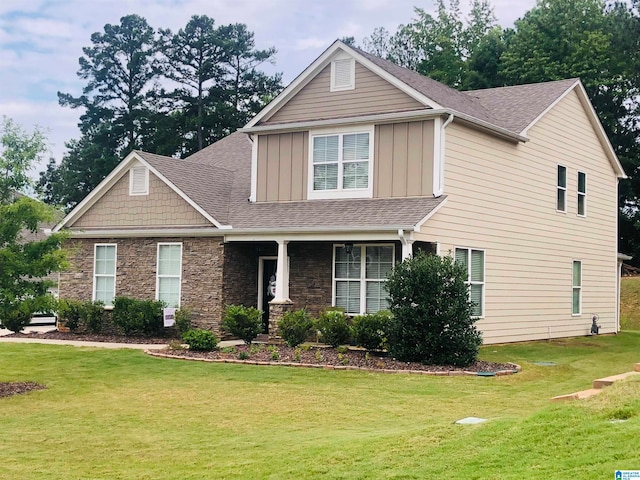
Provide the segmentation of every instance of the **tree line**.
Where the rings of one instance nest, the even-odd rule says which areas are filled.
[[[59,105],[81,110],[79,125],[81,136],[66,143],[67,151],[58,165],[52,158],[36,187],[45,201],[68,210],[81,201],[131,150],[140,149],[159,154],[183,158],[228,135],[243,125],[282,89],[281,74],[268,75],[257,68],[264,62],[274,62],[276,48],[260,50],[255,47],[254,34],[243,24],[216,25],[213,19],[207,16],[193,16],[186,25],[175,33],[168,29],[154,29],[140,15],[126,15],[116,25],[106,24],[103,31],[92,34],[90,47],[84,47],[77,74],[86,83],[80,95],[58,92]]]

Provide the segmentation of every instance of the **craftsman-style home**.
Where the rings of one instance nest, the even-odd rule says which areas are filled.
[[[253,305],[265,311],[265,327],[274,333],[276,320],[287,310],[305,307],[313,314],[333,304],[354,315],[386,308],[385,277],[394,264],[420,250],[451,256],[467,268],[470,295],[485,343],[505,342],[586,335],[596,314],[603,333],[618,331],[617,183],[626,176],[578,79],[465,92],[461,92],[360,50],[336,41],[243,129],[182,161],[135,150],[55,228],[71,231],[72,268],[60,277],[60,297],[103,300],[109,306],[115,296],[163,299],[168,305],[185,306],[198,314],[198,324],[217,331],[225,304]]]

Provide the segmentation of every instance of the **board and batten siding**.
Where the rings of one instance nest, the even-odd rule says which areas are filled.
[[[69,227],[73,229],[92,228],[125,228],[159,226],[177,227],[182,226],[212,226],[211,223],[161,180],[149,171],[149,191],[148,195],[129,196],[129,173],[127,172],[92,206]]]
[[[617,238],[617,178],[575,91],[568,94],[528,132],[529,142],[516,145],[496,139],[454,121],[446,130],[445,192],[449,202],[424,225],[418,238],[439,242],[441,256],[452,254],[455,246],[485,250],[485,316],[477,322],[486,344],[584,335],[589,333],[592,316],[598,314],[602,333],[616,332]],[[582,314],[572,317],[572,260],[582,260]],[[556,181],[558,163],[567,167],[567,213],[556,212]],[[577,171],[587,173],[587,217],[577,217]]]
[[[257,184],[256,201],[260,202],[271,201],[300,201],[306,199],[308,162],[308,148],[309,136],[308,132],[285,133],[262,135],[258,136]]]
[[[374,159],[373,198],[387,198],[432,195],[433,189],[433,148],[434,122],[430,120],[377,125],[374,132]],[[301,201],[307,199],[307,177],[309,173],[309,132],[292,132],[287,133],[258,135],[257,184],[256,201],[261,202],[286,201]]]
[[[261,123],[266,124],[284,123],[309,120],[317,120],[406,111],[424,109],[422,104],[386,81],[357,62],[355,68],[355,89],[330,92],[331,65],[327,66],[306,85],[292,98],[272,115]]]
[[[386,198],[433,195],[433,160],[434,148],[433,144],[434,124],[433,120],[420,121],[377,125],[375,129],[374,164],[374,186],[373,197],[378,198]]]

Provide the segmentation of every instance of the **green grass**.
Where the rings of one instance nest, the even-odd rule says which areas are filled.
[[[524,366],[520,374],[504,377],[436,377],[202,363],[153,358],[137,351],[89,349],[46,345],[0,344],[0,381],[35,381],[47,385],[48,389],[0,400],[0,479],[188,479],[221,478],[253,479],[372,478],[414,479],[437,478],[510,479],[612,478],[615,469],[640,469],[640,380],[614,386],[589,401],[558,404],[548,402],[551,396],[588,388],[592,379],[629,370],[639,360],[640,331],[613,336],[483,347],[481,357],[488,360],[514,361]],[[468,416],[486,417],[489,422],[474,426],[455,425],[453,421]],[[554,361],[557,367],[538,367],[533,361]],[[610,423],[616,419],[626,419],[625,423]]]
[[[640,330],[640,277],[624,277],[621,279],[620,304],[620,320],[622,330]]]

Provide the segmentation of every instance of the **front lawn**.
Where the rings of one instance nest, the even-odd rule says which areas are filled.
[[[522,365],[523,372],[505,377],[443,377],[202,363],[152,358],[138,351],[89,349],[27,344],[0,344],[0,381],[33,381],[48,388],[0,400],[0,479],[77,479],[330,478],[477,478],[516,479],[613,478],[615,469],[637,469],[640,432],[640,380],[615,385],[590,401],[558,404],[548,402],[552,396],[588,388],[593,379],[630,370],[640,359],[640,332],[627,332],[621,335],[482,348],[481,359],[500,362],[513,361]],[[488,418],[488,423],[472,426],[454,425],[455,420],[469,416]],[[556,362],[554,367],[535,366],[536,361]]]

